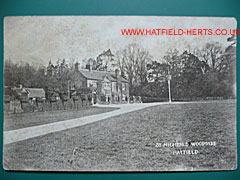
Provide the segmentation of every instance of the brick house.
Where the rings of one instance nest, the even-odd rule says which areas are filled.
[[[79,63],[75,63],[75,80],[77,77],[77,81],[75,81],[75,86],[87,87],[91,89],[92,89],[93,95],[93,103],[100,102],[116,103],[123,102],[128,102],[129,100],[129,82],[123,77],[119,74],[119,70],[115,70],[115,72],[100,71],[94,70],[93,71],[91,67],[88,68],[90,69],[83,69],[79,68]]]

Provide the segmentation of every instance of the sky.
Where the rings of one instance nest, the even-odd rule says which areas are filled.
[[[155,60],[161,61],[163,57],[169,49],[178,49],[180,52],[186,49],[202,48],[207,42],[218,42],[226,48],[230,43],[226,41],[229,36],[224,35],[216,36],[205,35],[199,36],[168,36],[164,35],[160,36],[123,36],[120,30],[125,28],[160,29],[215,29],[236,29],[237,25],[236,20],[232,18],[200,17],[172,17],[150,16],[15,16],[4,18],[4,60],[11,59],[12,62],[27,62],[36,65],[42,65],[46,66],[50,60],[55,64],[58,58],[67,60],[74,59],[80,62],[84,59],[95,58],[105,50],[110,49],[113,54],[127,45],[131,43],[136,43],[148,50]]]

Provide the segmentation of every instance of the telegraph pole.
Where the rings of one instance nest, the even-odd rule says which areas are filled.
[[[169,103],[173,102],[172,101],[171,94],[171,77],[172,79],[170,72],[170,64],[168,67],[168,73],[167,77],[168,83],[168,89],[169,99]]]
[[[171,103],[172,102],[171,97],[171,75],[168,75],[168,89],[169,99],[169,103]]]

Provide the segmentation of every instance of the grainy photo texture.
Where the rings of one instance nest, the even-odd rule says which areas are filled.
[[[201,171],[234,170],[237,164],[236,125],[236,38],[239,32],[236,28],[238,22],[233,18],[198,17],[122,16],[21,16],[17,17],[5,17],[4,22],[4,127],[3,166],[5,170],[36,171]]]

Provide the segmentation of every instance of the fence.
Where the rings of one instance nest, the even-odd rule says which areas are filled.
[[[56,110],[62,110],[75,109],[79,109],[83,107],[87,107],[92,105],[91,99],[87,97],[85,98],[73,99],[69,99],[65,101],[59,100],[52,102],[50,100],[46,100],[41,102],[35,101],[28,101],[23,102],[15,100],[13,101],[5,102],[4,105],[4,112],[7,113],[23,113],[36,112],[40,112]],[[18,106],[14,105],[17,104]],[[19,105],[20,103],[20,107]]]

